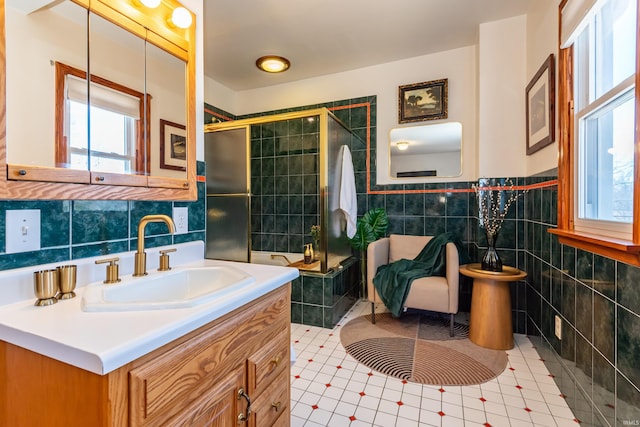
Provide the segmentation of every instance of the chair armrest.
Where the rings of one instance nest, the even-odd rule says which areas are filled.
[[[449,313],[458,313],[459,297],[459,279],[460,275],[459,270],[459,256],[457,248],[454,243],[449,242],[446,246],[446,277],[449,288]]]
[[[373,279],[380,265],[388,264],[389,260],[389,246],[390,239],[386,237],[378,240],[370,244],[367,249],[367,282],[368,296],[369,300],[374,302],[380,300],[377,297],[373,283]]]

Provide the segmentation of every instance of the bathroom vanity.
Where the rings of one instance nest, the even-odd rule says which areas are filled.
[[[79,306],[83,288],[77,289],[78,298],[61,302],[49,307],[34,307],[33,299],[0,306],[0,425],[93,426],[142,426],[207,425],[288,426],[290,393],[290,281],[299,274],[294,269],[205,260],[200,260],[187,266],[224,265],[240,268],[256,278],[255,282],[211,302],[189,308],[112,312],[83,312]]]

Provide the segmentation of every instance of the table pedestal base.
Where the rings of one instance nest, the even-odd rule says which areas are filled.
[[[484,278],[474,277],[469,326],[469,337],[472,342],[482,347],[499,350],[508,350],[513,348],[513,335],[510,290],[508,282]]]

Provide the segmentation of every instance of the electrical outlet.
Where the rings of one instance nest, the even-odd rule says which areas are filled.
[[[555,315],[555,333],[556,337],[560,340],[562,339],[562,322],[561,318],[557,315]]]
[[[173,219],[176,229],[175,234],[181,234],[188,233],[188,207],[173,207]]]
[[[5,232],[6,240],[6,253],[13,253],[26,252],[40,250],[41,244],[40,210],[34,209],[29,210],[6,210],[6,228]]]

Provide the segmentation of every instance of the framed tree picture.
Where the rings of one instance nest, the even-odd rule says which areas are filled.
[[[430,120],[445,119],[448,117],[448,79],[437,80],[400,86],[399,89],[399,123],[405,123]]]
[[[526,154],[531,155],[555,141],[555,71],[554,56],[552,53],[545,61],[536,73],[526,88]]]

